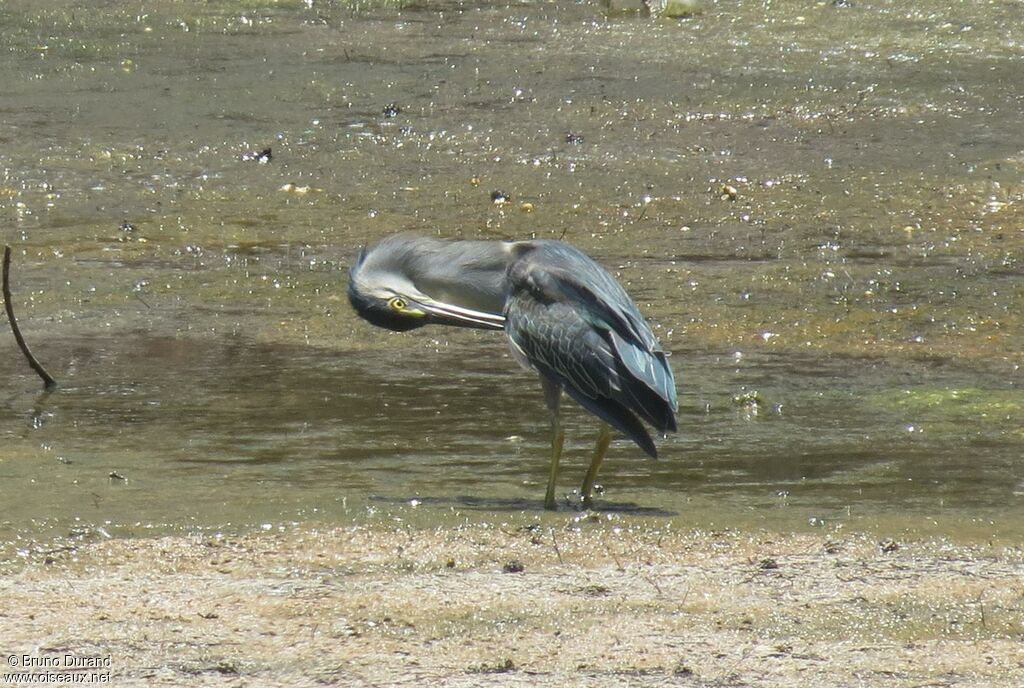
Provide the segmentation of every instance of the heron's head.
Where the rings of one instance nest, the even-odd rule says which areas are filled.
[[[348,288],[349,301],[359,316],[376,326],[395,331],[406,331],[430,324],[438,324],[481,329],[504,329],[504,316],[483,312],[436,300],[417,288],[408,255],[411,246],[385,241],[371,249],[363,249],[350,270]]]

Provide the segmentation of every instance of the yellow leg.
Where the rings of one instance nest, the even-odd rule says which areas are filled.
[[[561,424],[559,413],[560,401],[562,390],[558,384],[549,380],[542,375],[541,382],[546,404],[551,413],[552,423],[552,436],[551,445],[552,453],[549,473],[549,477],[544,504],[544,508],[550,510],[556,510],[555,493],[559,464],[564,444],[565,434]]]
[[[610,443],[611,437],[610,429],[607,424],[601,423],[598,437],[593,458],[585,476],[581,489],[582,507],[589,509],[592,505],[592,495],[594,486],[597,476]]]
[[[559,464],[564,444],[565,433],[561,426],[558,411],[553,414],[552,421],[552,452],[547,489],[544,504],[544,508],[550,510],[555,510],[556,506],[555,493]]]

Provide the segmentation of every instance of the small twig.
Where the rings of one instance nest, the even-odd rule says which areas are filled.
[[[552,528],[550,531],[553,547],[557,557],[560,565],[564,565],[564,563],[560,549],[558,545],[557,538],[555,534],[555,530]]]
[[[645,574],[641,574],[641,577],[653,587],[659,595],[664,596],[663,591],[657,583],[653,576]]]
[[[8,244],[4,250],[2,277],[2,288],[6,312],[11,328],[19,347],[32,368],[42,379],[46,390],[50,391],[56,388],[57,384],[53,377],[48,373],[33,355],[27,345],[21,333],[14,315],[13,302],[10,289],[9,278],[11,255],[11,248]]]
[[[616,565],[619,572],[625,572],[626,569],[619,558],[611,545],[607,541],[605,538],[605,544],[609,553]]]

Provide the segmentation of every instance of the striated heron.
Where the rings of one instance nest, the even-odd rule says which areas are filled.
[[[551,460],[544,507],[554,510],[556,480],[564,439],[558,410],[562,390],[602,421],[595,452],[582,484],[581,496],[584,507],[590,507],[595,481],[610,441],[609,425],[628,437],[652,458],[658,454],[643,421],[661,433],[676,430],[677,400],[673,373],[660,346],[634,302],[611,275],[582,251],[564,242],[551,240],[511,241],[447,241],[403,234],[389,236],[370,249],[363,249],[349,272],[348,297],[357,314],[374,325],[400,332],[432,324],[505,331],[514,357],[525,367],[538,372],[552,419]]]

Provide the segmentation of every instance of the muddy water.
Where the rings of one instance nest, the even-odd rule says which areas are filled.
[[[15,247],[15,303],[25,335],[62,386],[45,396],[8,337],[0,362],[0,531],[8,542],[99,527],[112,534],[324,520],[407,519],[431,525],[539,509],[543,490],[547,423],[537,382],[514,365],[498,335],[440,330],[395,335],[372,330],[352,316],[344,297],[345,270],[357,246],[394,231],[411,230],[451,237],[566,237],[617,271],[672,354],[680,391],[680,433],[664,440],[658,463],[618,440],[604,469],[602,506],[615,518],[673,519],[684,527],[852,528],[1014,542],[1024,535],[1024,397],[1019,390],[1024,220],[1024,75],[1016,3],[886,3],[709,2],[695,19],[658,19],[593,3],[163,2],[80,11],[69,2],[3,4],[0,73],[0,216],[4,240]],[[561,485],[568,493],[580,479],[594,428],[584,414],[569,411],[570,452]]]

